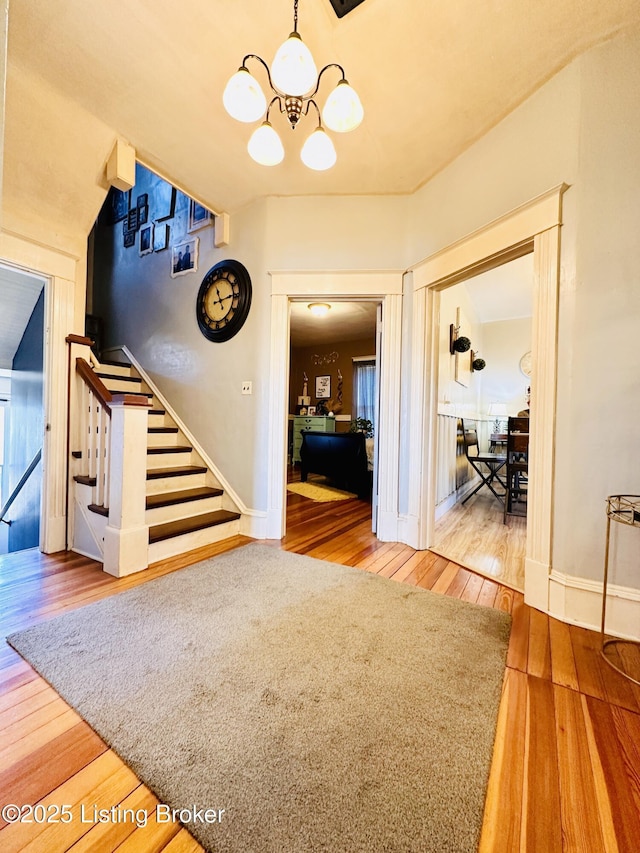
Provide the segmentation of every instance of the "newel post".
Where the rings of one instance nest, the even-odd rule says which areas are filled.
[[[114,394],[111,404],[110,469],[110,494],[108,524],[105,530],[104,543],[104,571],[119,578],[147,568],[148,562],[149,529],[145,521],[146,479],[147,463],[147,427],[149,403],[147,399],[130,395]]]

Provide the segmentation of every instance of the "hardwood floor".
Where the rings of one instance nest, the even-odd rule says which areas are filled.
[[[464,504],[458,503],[436,522],[433,550],[459,564],[521,592],[524,592],[524,572],[526,537],[526,517],[508,516],[506,525],[503,520],[503,509],[486,489]]]
[[[357,567],[400,582],[511,612],[513,622],[480,848],[483,853],[637,851],[640,834],[640,688],[624,680],[601,660],[595,633],[561,623],[525,606],[522,594],[463,568],[431,552],[416,552],[404,545],[378,542],[370,531],[370,507],[356,499],[322,505],[291,494],[286,539],[268,545]],[[0,804],[72,805],[76,816],[82,804],[154,811],[157,800],[104,743],[5,642],[0,647]],[[45,618],[112,594],[251,541],[239,536],[161,563],[143,573],[119,580],[103,574],[96,563],[72,553],[47,556],[32,551],[0,558],[1,636]],[[132,822],[85,824],[75,821],[55,824],[0,824],[0,850],[57,853],[64,851],[121,851],[185,853],[201,849],[181,825],[150,820],[144,828]],[[627,646],[627,665],[640,668],[640,652]]]

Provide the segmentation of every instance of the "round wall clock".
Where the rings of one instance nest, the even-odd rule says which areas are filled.
[[[233,260],[224,260],[212,267],[203,278],[197,297],[196,312],[199,328],[206,338],[215,342],[226,342],[237,333],[245,322],[251,305],[252,289],[249,273],[240,262]]]
[[[524,376],[528,378],[531,376],[532,368],[532,358],[531,351],[528,351],[521,357],[519,365],[520,369]]]

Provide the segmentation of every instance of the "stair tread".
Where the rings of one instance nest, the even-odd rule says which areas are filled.
[[[77,483],[93,487],[97,484],[97,478],[93,477],[81,475],[76,475],[73,479]]]
[[[166,414],[166,410],[162,409],[153,409],[149,410],[149,415],[164,415]]]
[[[149,427],[147,432],[151,434],[168,434],[172,433],[174,434],[179,432],[178,427],[165,426],[163,427]]]
[[[119,361],[101,360],[100,363],[101,366],[111,366],[127,368],[131,369],[132,365],[129,363],[121,362]]]
[[[147,474],[147,479],[160,479],[166,477],[174,477],[186,475],[206,473],[207,469],[206,466],[177,466],[179,467],[161,468],[148,469]]]
[[[217,510],[212,512],[197,515],[187,518],[151,526],[149,530],[149,544],[193,532],[241,518],[239,513],[226,510]]]
[[[223,490],[218,488],[203,486],[196,488],[156,494],[147,496],[146,501],[146,508],[150,509],[188,502],[195,501],[206,498],[217,497],[223,494]]]
[[[147,450],[147,454],[151,454],[178,453],[190,452],[193,448],[191,446],[181,445],[168,445],[170,446],[148,447]]]
[[[141,383],[142,381],[140,377],[132,377],[120,374],[112,374],[100,371],[96,371],[97,375],[102,379],[122,381],[124,382]]]
[[[90,504],[88,506],[89,510],[95,513],[108,517],[109,513],[109,508],[102,505]]]

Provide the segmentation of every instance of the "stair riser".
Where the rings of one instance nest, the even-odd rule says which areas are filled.
[[[155,427],[174,426],[170,418],[167,414],[159,415],[153,414],[149,411],[148,420],[148,427]]]
[[[146,510],[145,521],[148,525],[153,525],[161,523],[190,517],[194,515],[217,510],[222,508],[222,496],[206,498],[195,501],[184,502],[164,507],[160,507]]]
[[[192,451],[186,452],[147,454],[147,469],[181,467],[192,464]]]
[[[128,377],[132,376],[131,367],[123,365],[121,366],[110,364],[103,364],[98,368],[101,372],[113,375],[120,375]]]
[[[167,477],[156,479],[147,480],[146,491],[147,495],[155,494],[183,489],[195,488],[202,486],[209,485],[206,473],[185,475],[175,477]]]
[[[179,432],[174,433],[147,433],[147,447],[174,446],[187,443]],[[156,424],[155,421],[149,421],[149,426],[165,426],[162,424]]]
[[[149,545],[148,556],[149,564],[217,542],[240,533],[239,520],[234,520],[201,530],[157,542]]]
[[[107,379],[103,379],[104,384],[112,393],[116,393],[139,394],[142,389],[142,385],[141,381],[134,382],[109,378]]]

